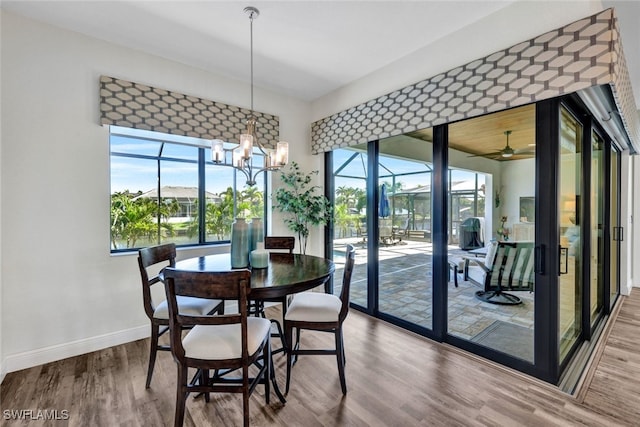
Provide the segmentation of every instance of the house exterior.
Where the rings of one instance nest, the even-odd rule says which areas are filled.
[[[171,222],[184,222],[194,218],[198,213],[194,210],[197,206],[198,194],[198,187],[169,186],[162,186],[159,192],[157,188],[146,191],[133,199],[145,198],[157,200],[160,193],[160,199],[169,200],[174,200],[179,204],[180,208],[178,212],[168,219]],[[222,198],[208,191],[205,197],[208,202],[215,203],[219,203]]]

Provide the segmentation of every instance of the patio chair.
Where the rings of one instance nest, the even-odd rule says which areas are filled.
[[[380,244],[385,245],[385,246],[394,244],[394,238],[393,234],[392,219],[382,218],[379,221],[379,238]]]
[[[496,304],[514,305],[522,303],[521,298],[503,291],[526,291],[533,292],[534,278],[534,247],[533,242],[493,242],[488,249],[486,259],[465,257],[464,279],[483,287],[483,291],[476,291],[476,297],[485,302]]]

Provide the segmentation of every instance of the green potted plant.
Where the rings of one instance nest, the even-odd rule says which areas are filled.
[[[307,243],[311,226],[323,225],[327,224],[332,211],[329,200],[323,195],[317,192],[322,188],[311,184],[313,175],[318,175],[318,170],[307,173],[302,172],[297,163],[292,162],[287,170],[282,171],[280,177],[284,185],[276,190],[275,195],[276,204],[274,207],[284,214],[284,220],[290,230],[297,234],[300,253],[306,254]]]

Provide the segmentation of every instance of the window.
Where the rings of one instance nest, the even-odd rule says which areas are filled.
[[[234,168],[212,164],[209,142],[201,139],[110,126],[111,178],[110,233],[112,252],[126,251],[157,244],[173,242],[180,246],[229,242],[232,223],[235,217],[241,216],[246,218],[265,217],[264,193],[265,189],[264,174],[260,174],[254,187],[247,186],[243,174],[237,174]],[[263,159],[260,153],[256,152],[251,160],[262,165]],[[235,144],[228,144],[228,149]]]

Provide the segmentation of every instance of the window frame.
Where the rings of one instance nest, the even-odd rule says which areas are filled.
[[[178,163],[184,163],[196,165],[197,179],[197,207],[198,229],[195,234],[197,241],[183,244],[175,242],[177,247],[181,248],[213,246],[229,244],[230,240],[207,240],[205,212],[207,201],[207,181],[206,177],[212,168],[229,168],[229,166],[218,165],[210,160],[210,142],[202,139],[122,127],[111,125],[109,129],[109,146],[110,218],[113,195],[121,191],[112,191],[113,175],[113,157],[152,161],[156,162],[157,189],[161,188],[162,164],[167,162]],[[138,154],[114,150],[112,144],[112,137],[128,138],[133,145],[137,141],[150,141],[159,143],[158,155]],[[227,188],[231,187],[233,192],[233,209],[232,220],[237,217],[239,198],[240,194],[249,187],[244,184],[243,175],[233,168],[232,179],[223,187]],[[172,144],[193,147],[197,149],[196,159],[188,159],[162,155],[165,144]],[[267,194],[268,184],[265,173],[261,182],[256,185],[263,196],[262,216],[265,226],[267,222]],[[111,254],[134,252],[145,245],[113,249],[112,229],[109,229]],[[168,243],[172,242],[171,237],[162,239],[159,236],[154,244]],[[254,161],[262,155],[254,149]],[[158,221],[157,230],[160,234],[160,220],[156,214]],[[162,199],[160,192],[158,197],[152,200],[157,201]],[[178,216],[182,218],[182,206]],[[235,144],[229,142],[230,146]]]

